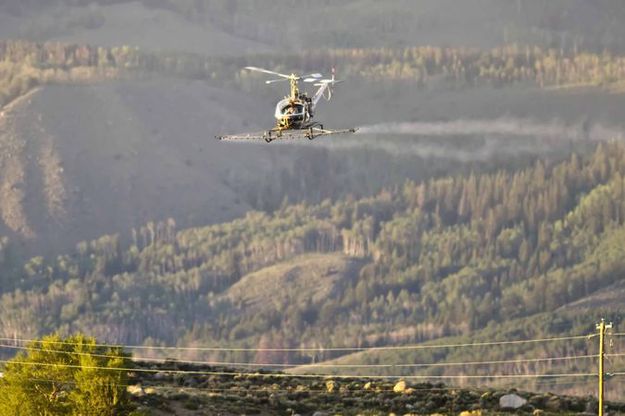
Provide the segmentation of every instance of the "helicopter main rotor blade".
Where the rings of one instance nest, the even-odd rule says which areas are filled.
[[[261,68],[250,66],[248,66],[244,68],[253,71],[259,72],[272,75],[281,76],[279,77],[290,79],[291,77],[292,76],[268,70]]]
[[[313,85],[316,86],[320,86],[328,84],[329,85],[333,85],[338,84],[344,82],[344,80],[327,79],[323,79],[321,80],[315,80],[316,84]]]
[[[283,78],[279,79],[267,80],[266,79],[265,84],[271,84],[279,82],[284,82],[288,80],[286,79],[282,79]]]
[[[310,78],[319,79],[323,77],[324,76],[320,73],[310,73],[312,74],[303,75],[298,78]]]
[[[301,78],[299,79],[304,78],[303,81],[307,83],[318,82],[323,76],[322,74],[318,73],[314,73],[306,75],[299,77]]]

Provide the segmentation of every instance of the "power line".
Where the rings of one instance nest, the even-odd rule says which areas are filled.
[[[566,356],[525,359],[495,360],[485,361],[452,362],[430,363],[400,364],[325,364],[304,364],[299,367],[343,367],[352,368],[363,367],[382,368],[405,367],[409,368],[420,367],[437,367],[458,366],[481,365],[515,364],[522,363],[531,363],[551,361],[558,361],[578,359],[596,358],[596,355],[577,355],[575,356]]]
[[[186,347],[164,346],[129,345],[117,344],[89,344],[96,347],[172,351],[170,350],[189,351],[226,352],[317,352],[350,351],[354,352],[365,351],[408,350],[419,350],[443,348],[460,348],[511,345],[532,343],[553,342],[573,340],[588,339],[587,335],[531,339],[521,340],[501,341],[466,343],[394,346],[369,347],[338,347],[328,348],[324,347],[308,348],[258,348],[216,347]],[[61,341],[9,338],[0,338],[0,341],[8,342],[31,343],[43,343],[63,345],[82,345],[81,343]]]
[[[354,375],[312,374],[297,374],[275,373],[266,374],[258,373],[247,373],[228,371],[204,371],[182,370],[165,370],[136,368],[114,367],[87,366],[51,363],[43,363],[23,361],[21,362],[12,362],[5,360],[0,360],[0,363],[6,364],[11,363],[15,365],[50,366],[60,366],[66,368],[91,369],[98,370],[118,371],[152,373],[163,373],[194,375],[240,376],[253,377],[306,378],[371,379],[466,379],[529,378],[544,378],[567,377],[573,378],[595,376],[595,373],[565,373],[543,374],[504,374],[482,375],[392,375],[385,376],[379,375]]]
[[[315,364],[304,364],[264,363],[238,362],[210,361],[203,361],[172,359],[165,359],[145,357],[132,357],[133,362],[157,362],[161,363],[173,362],[179,364],[184,364],[239,367],[275,367],[290,368],[294,367],[307,368],[411,368],[434,367],[468,366],[473,365],[491,365],[508,364],[531,363],[597,358],[596,354],[584,355],[565,356],[524,359],[499,360],[438,363],[388,364],[325,364],[321,363]],[[102,358],[125,358],[118,355],[92,353],[57,350],[47,350],[40,348],[18,346],[0,345],[0,348],[35,351]]]

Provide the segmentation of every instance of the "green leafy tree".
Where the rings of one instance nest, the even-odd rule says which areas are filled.
[[[105,348],[97,346],[94,338],[77,335],[63,339],[55,335],[30,343],[25,352],[19,354],[6,366],[3,377],[0,381],[0,414],[4,416],[47,416],[70,415],[74,416],[91,415],[103,416],[124,414],[128,406],[128,399],[126,391],[127,379],[127,372],[119,369],[129,369],[129,358],[120,348]]]

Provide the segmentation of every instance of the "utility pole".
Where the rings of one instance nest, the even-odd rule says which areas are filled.
[[[599,376],[598,399],[598,416],[604,416],[604,407],[603,403],[604,395],[604,367],[605,345],[605,338],[606,330],[612,328],[612,323],[606,324],[603,318],[600,323],[595,326],[599,331]]]

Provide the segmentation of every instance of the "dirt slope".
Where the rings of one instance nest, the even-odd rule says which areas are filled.
[[[625,309],[625,305],[623,301],[625,298],[625,281],[621,281],[599,290],[591,295],[589,296],[559,308],[557,312],[564,313],[581,313],[589,311],[595,311],[599,310],[614,314]]]
[[[353,277],[357,269],[358,261],[336,253],[327,254],[311,254],[297,257],[291,260],[271,266],[245,276],[235,284],[229,288],[225,295],[233,304],[240,305],[245,309],[246,313],[254,313],[260,310],[274,308],[280,305],[316,303],[333,296],[338,289]]]
[[[255,121],[258,103],[252,98],[197,82],[171,81],[116,83],[93,86],[52,86],[39,89],[5,109],[0,119],[0,234],[18,237],[30,247],[47,248],[56,252],[64,247],[71,247],[79,241],[110,233],[127,231],[148,221],[174,217],[180,227],[227,221],[241,215],[251,208],[244,202],[239,185],[263,177],[263,173],[289,163],[297,149],[280,148],[280,159],[269,148],[254,144],[240,145],[219,143],[213,137],[216,131],[227,129],[240,130],[246,128],[236,111],[246,114],[246,121]]]

